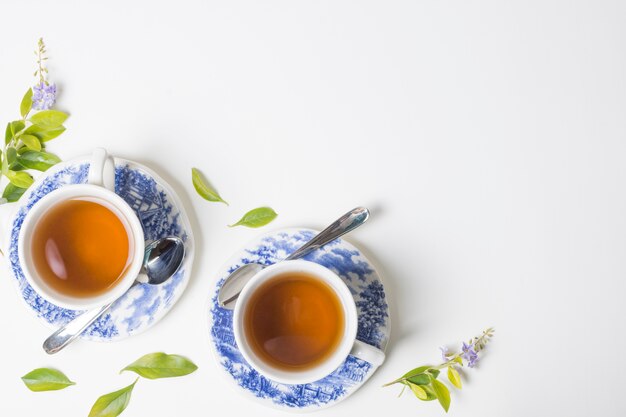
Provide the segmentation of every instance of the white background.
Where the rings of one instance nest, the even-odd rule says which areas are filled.
[[[356,395],[318,415],[443,415],[437,403],[422,403],[406,394],[396,399],[399,388],[380,387],[412,367],[439,359],[438,345],[454,346],[492,324],[498,330],[477,368],[468,372],[464,390],[453,392],[450,416],[619,415],[626,413],[623,398],[626,338],[624,331],[626,276],[626,3],[622,1],[228,1],[175,1],[37,2],[21,0],[0,4],[0,115],[3,124],[18,116],[19,100],[33,80],[35,40],[42,35],[48,43],[50,79],[60,86],[58,107],[71,113],[66,132],[48,148],[65,159],[91,152],[96,145],[153,167],[177,189],[191,218],[198,248],[192,281],[178,304],[162,322],[144,334],[113,344],[78,342],[54,357],[46,356],[40,345],[50,331],[24,308],[6,271],[0,278],[0,416],[86,416],[96,397],[129,384],[134,377],[116,371],[143,354],[154,351],[184,354],[200,365],[197,373],[181,379],[139,382],[124,416],[199,416],[238,415],[275,416],[277,412],[243,398],[212,361],[207,330],[206,303],[218,269],[234,250],[261,232],[287,226],[323,227],[356,204],[371,208],[372,220],[349,238],[378,264],[390,299],[393,327],[387,362]],[[40,366],[55,366],[79,384],[60,392],[32,394],[21,383],[20,376]],[[261,230],[225,227],[248,209],[269,204],[280,214],[275,222]],[[232,205],[204,202],[192,191],[190,167],[199,167]]]

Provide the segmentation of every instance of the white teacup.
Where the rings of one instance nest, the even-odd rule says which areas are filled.
[[[349,354],[357,357],[378,366],[384,361],[385,356],[384,352],[375,347],[364,343],[356,339],[357,331],[357,311],[354,299],[349,289],[339,276],[332,271],[316,263],[300,260],[279,262],[264,269],[255,275],[245,286],[238,297],[234,312],[233,326],[236,343],[245,360],[257,371],[262,375],[274,381],[287,384],[304,384],[319,380],[330,374],[342,364]],[[263,283],[277,276],[286,273],[304,273],[312,276],[327,284],[334,292],[343,308],[344,322],[344,332],[338,346],[327,357],[324,361],[311,368],[294,371],[279,369],[264,361],[256,354],[247,340],[244,325],[244,320],[250,299]]]
[[[18,242],[18,257],[25,277],[28,282],[38,294],[48,301],[61,307],[76,310],[91,309],[108,304],[123,295],[131,286],[139,273],[143,263],[144,247],[144,237],[142,225],[132,208],[119,196],[114,191],[114,180],[115,170],[113,161],[104,149],[99,149],[94,150],[90,164],[87,184],[77,184],[65,186],[51,192],[36,202],[24,219],[20,232]],[[33,233],[45,212],[54,206],[70,199],[81,199],[95,202],[107,208],[117,216],[125,227],[129,241],[129,259],[127,268],[112,287],[101,293],[93,296],[83,297],[73,296],[61,293],[46,283],[38,274],[31,255]]]

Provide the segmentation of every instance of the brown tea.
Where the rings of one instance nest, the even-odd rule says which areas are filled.
[[[46,284],[60,293],[76,297],[86,297],[95,296],[106,291],[117,283],[130,263],[129,254],[129,238],[126,228],[118,216],[108,208],[93,201],[78,199],[72,199],[60,203],[50,208],[42,217],[36,226],[33,235],[31,250],[34,265],[39,276]]]
[[[344,334],[345,319],[341,302],[334,290],[327,284],[309,273],[286,273],[272,278],[257,288],[249,300],[244,317],[244,331],[251,348],[260,359],[274,368],[293,371],[302,371],[316,366],[328,358],[339,345]]]

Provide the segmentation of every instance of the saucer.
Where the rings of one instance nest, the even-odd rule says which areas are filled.
[[[331,406],[345,399],[363,385],[376,370],[373,365],[350,355],[332,374],[316,382],[300,385],[280,384],[259,375],[244,359],[235,342],[233,330],[233,311],[218,307],[217,294],[227,276],[241,265],[253,262],[269,265],[283,259],[318,233],[308,229],[283,229],[261,236],[234,255],[219,272],[217,282],[209,303],[209,325],[213,351],[220,368],[225,371],[226,376],[243,392],[267,405],[287,411],[312,411]],[[371,263],[357,248],[342,239],[338,239],[302,258],[322,265],[336,272],[348,286],[355,299],[358,312],[358,326],[357,339],[377,347],[384,351],[389,341],[390,325],[388,305],[381,280]]]
[[[174,276],[162,285],[137,284],[111,306],[108,311],[82,333],[81,338],[98,341],[108,341],[119,340],[146,330],[165,316],[182,294],[189,280],[194,252],[191,228],[183,207],[178,197],[170,186],[150,169],[133,161],[115,158],[115,190],[135,211],[143,227],[146,243],[167,236],[178,236],[185,242],[186,254],[183,264]],[[9,258],[9,267],[17,288],[27,307],[42,321],[56,328],[65,324],[82,312],[59,307],[45,300],[36,293],[26,280],[18,260],[18,237],[24,218],[36,202],[50,192],[66,185],[87,183],[90,157],[86,156],[57,164],[41,175],[17,203],[18,207],[11,221],[11,232],[8,252]]]

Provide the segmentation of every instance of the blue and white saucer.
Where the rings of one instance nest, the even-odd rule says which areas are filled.
[[[298,385],[281,384],[267,379],[251,368],[242,356],[235,342],[233,330],[233,311],[218,307],[217,294],[227,276],[241,265],[253,262],[269,265],[283,259],[313,237],[318,232],[307,229],[284,229],[263,235],[249,244],[230,259],[219,273],[215,289],[209,301],[209,324],[214,354],[219,366],[238,387],[252,398],[256,398],[266,405],[289,411],[311,411],[331,406],[343,400],[363,385],[376,369],[373,365],[350,355],[331,375],[310,384]],[[304,259],[321,264],[337,273],[348,286],[354,296],[358,312],[358,339],[384,350],[389,342],[390,324],[388,306],[383,286],[375,269],[360,251],[344,240],[339,239],[308,255]]]
[[[190,225],[181,202],[170,186],[151,170],[137,163],[115,157],[115,192],[123,198],[136,212],[143,227],[146,243],[167,236],[179,236],[185,242],[186,256],[182,266],[172,278],[164,284],[159,286],[144,284],[135,285],[111,307],[109,311],[84,331],[81,337],[89,340],[106,341],[118,340],[144,331],[161,319],[172,307],[182,294],[189,280],[194,253],[193,238]],[[24,218],[36,202],[50,192],[65,185],[86,183],[91,157],[84,157],[57,164],[41,175],[17,203],[18,207],[11,221],[11,232],[8,252],[9,258],[9,267],[20,295],[29,309],[41,320],[54,327],[59,327],[71,320],[81,312],[61,308],[48,302],[38,295],[28,283],[25,278],[18,260],[18,242],[19,234]]]

